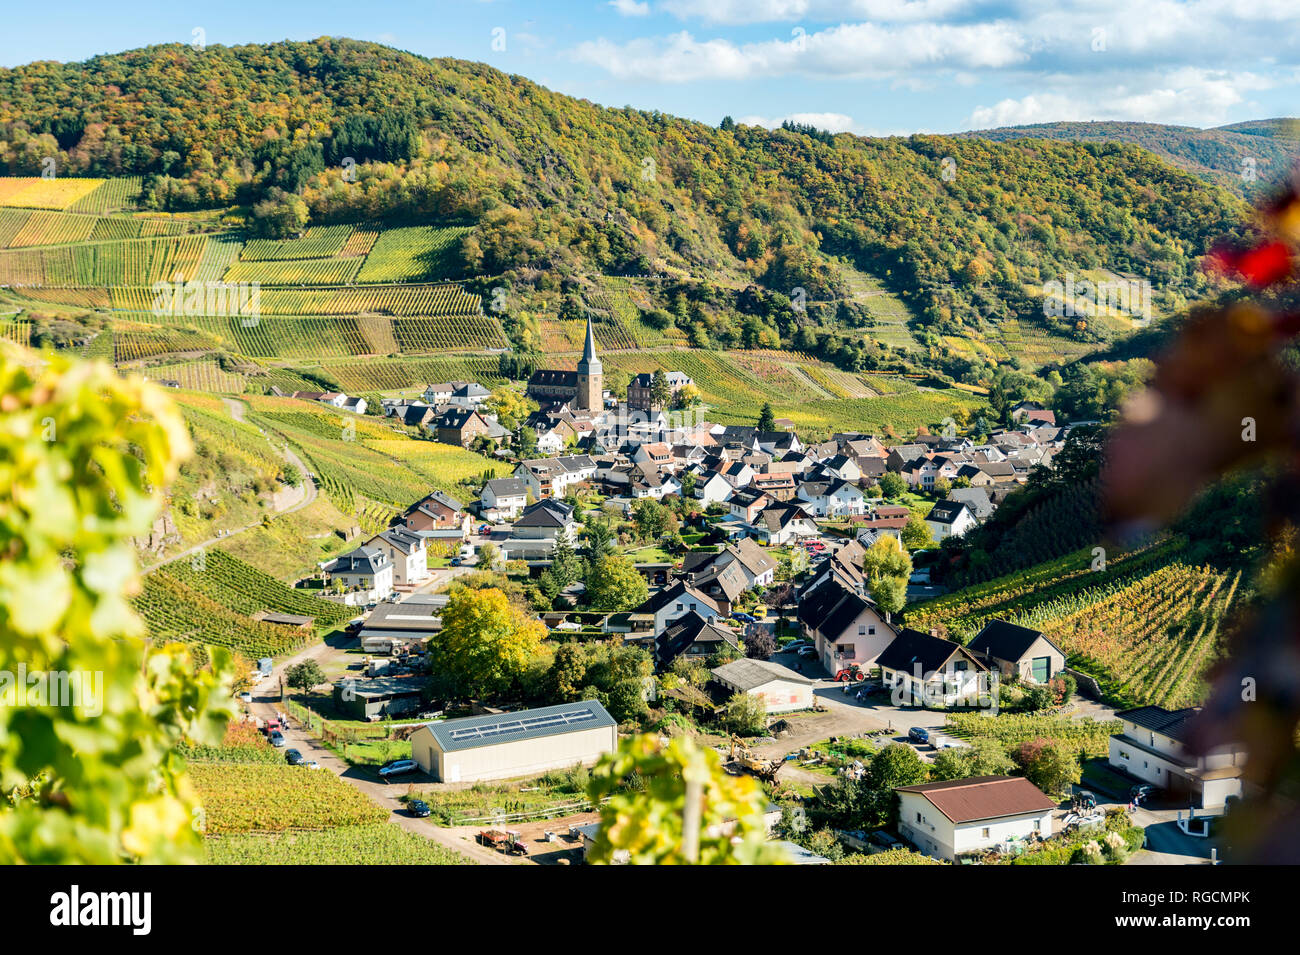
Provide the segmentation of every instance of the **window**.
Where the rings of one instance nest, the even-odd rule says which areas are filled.
[[[860,624],[858,627],[858,635],[866,635],[866,629],[867,631],[866,625]]]
[[[676,610],[679,612],[683,610],[683,605],[680,601],[676,605]]]
[[[1118,752],[1119,757],[1124,760],[1128,760],[1130,758],[1128,753],[1120,749]]]
[[[919,823],[923,822],[922,815],[919,811],[916,814],[916,821]]]
[[[868,627],[868,635],[875,635],[876,629],[874,625]]]
[[[981,829],[982,838],[987,839],[991,838],[991,829],[988,827],[986,827]]]
[[[1041,831],[1042,827],[1042,823],[1041,819],[1035,819],[1034,822],[1034,830],[1037,832]]]

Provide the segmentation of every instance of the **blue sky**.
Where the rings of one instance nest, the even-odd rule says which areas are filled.
[[[1257,118],[1300,115],[1300,0],[742,0],[435,0],[423,3],[242,0],[220,3],[65,1],[57,4],[10,4],[0,40],[0,65],[11,66],[42,59],[71,60],[163,42],[190,42],[198,28],[208,43],[234,44],[335,35],[378,41],[422,54],[480,60],[566,93],[609,105],[657,109],[715,124],[724,116],[771,125],[790,117],[829,129],[871,134],[938,132],[1053,120],[1111,119],[1211,126]]]

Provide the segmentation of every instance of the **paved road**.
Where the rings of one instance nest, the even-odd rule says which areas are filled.
[[[298,489],[299,493],[276,506],[273,498],[272,513],[279,515],[288,514],[309,506],[318,497],[318,488],[307,467],[291,448],[286,444],[281,447],[281,454],[298,470],[302,482]],[[226,530],[221,534],[205,540],[163,560],[143,568],[142,573],[146,574],[160,567],[193,554],[253,528],[261,526],[261,521],[257,520],[236,528]],[[222,398],[236,421],[244,421],[245,404],[232,398]]]

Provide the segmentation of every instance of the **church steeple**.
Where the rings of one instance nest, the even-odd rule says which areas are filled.
[[[584,352],[581,360],[578,365],[578,372],[595,373],[603,373],[603,367],[595,352],[594,330],[591,317],[589,313],[587,320]]]
[[[577,364],[577,376],[576,401],[578,409],[590,412],[599,412],[603,407],[603,365],[596,355],[593,324],[589,313],[587,318],[586,335],[583,356]]]

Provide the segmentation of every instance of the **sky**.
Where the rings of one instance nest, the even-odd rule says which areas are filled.
[[[62,0],[59,4],[10,4],[0,40],[0,67],[44,60],[73,61],[158,43],[202,41],[227,45],[346,36],[388,44],[419,54],[481,61],[559,91],[607,105],[655,109],[716,125],[726,114],[741,122],[774,126],[786,119],[864,135],[935,133],[1064,120],[1122,120],[1206,127],[1300,113],[1300,0],[545,0],[429,0],[425,2],[252,0],[203,3]]]

